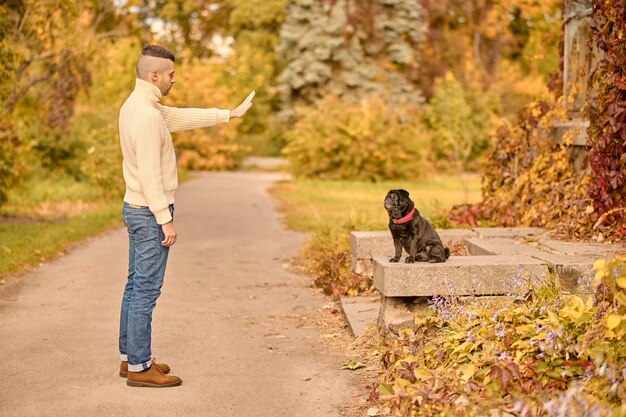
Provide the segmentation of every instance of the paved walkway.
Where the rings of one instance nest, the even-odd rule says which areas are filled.
[[[125,230],[118,229],[87,242],[70,253],[25,275],[16,283],[0,289],[0,351],[4,373],[0,379],[0,416],[167,416],[308,417],[341,415],[339,408],[352,398],[347,372],[338,370],[345,358],[327,349],[321,341],[314,313],[326,300],[307,287],[308,279],[287,272],[283,264],[305,241],[304,235],[286,231],[280,223],[266,188],[281,176],[277,174],[237,173],[198,174],[182,186],[177,195],[175,218],[179,240],[170,253],[164,288],[155,311],[153,325],[153,355],[172,366],[172,373],[183,377],[183,386],[165,389],[131,388],[118,375],[117,333],[120,301],[126,277],[127,241]]]

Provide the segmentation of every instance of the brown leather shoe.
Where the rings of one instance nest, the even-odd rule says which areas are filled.
[[[135,387],[171,387],[180,385],[183,381],[177,376],[166,375],[161,371],[154,361],[153,362],[152,366],[147,370],[140,372],[129,372],[128,374],[127,385]]]
[[[129,372],[128,369],[128,362],[126,361],[122,361],[120,367],[119,376],[122,377],[126,378],[127,377]],[[163,374],[168,374],[170,371],[170,367],[166,364],[161,364],[156,364],[156,366],[160,369]]]

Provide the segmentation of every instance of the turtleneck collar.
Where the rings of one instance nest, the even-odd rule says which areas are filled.
[[[162,96],[160,89],[155,85],[147,81],[137,78],[136,81],[135,87],[133,92],[137,94],[141,97],[147,100],[152,104],[156,104]]]

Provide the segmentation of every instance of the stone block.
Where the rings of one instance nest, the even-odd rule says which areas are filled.
[[[479,239],[471,238],[464,241],[472,255],[488,255],[527,256],[544,262],[557,277],[564,290],[571,293],[589,293],[595,291],[595,284],[593,266],[595,260],[611,253],[615,249],[612,245],[568,242],[559,241],[542,238],[532,242],[501,238],[489,239]]]
[[[523,256],[488,256],[451,256],[445,263],[430,263],[420,262],[411,264],[401,263],[389,263],[387,258],[378,258],[374,260],[374,285],[384,296],[391,297],[450,295],[490,295],[505,294],[511,291],[513,287],[513,279],[522,276],[546,276],[549,272],[548,267],[544,261]]]
[[[489,228],[483,228],[477,227],[472,230],[477,233],[478,237],[491,238],[509,238],[533,236],[539,236],[545,233],[544,229],[540,228],[503,228],[499,227]]]
[[[357,297],[341,297],[340,299],[343,312],[350,329],[354,337],[358,337],[366,331],[371,324],[376,322],[379,315],[380,297],[362,296]]]
[[[369,232],[354,231],[350,233],[350,238],[351,252],[353,261],[361,259],[371,259],[376,257],[387,256],[388,253],[393,253],[394,251],[393,242],[389,231]]]
[[[444,246],[453,246],[458,244],[462,244],[464,239],[477,236],[477,233],[470,229],[436,229],[436,231],[439,235],[441,239]]]
[[[356,274],[372,278],[373,274],[373,264],[371,259],[356,259],[352,258],[352,271]]]
[[[599,259],[608,256],[614,256],[626,253],[626,246],[623,244],[615,243],[571,242],[552,239],[544,237],[538,239],[538,244],[543,247],[555,253],[566,255],[585,256],[591,258]]]
[[[491,250],[487,247],[485,247],[481,244],[483,239],[468,238],[470,239],[464,239],[463,244],[468,250],[471,256],[479,256],[492,255],[496,255],[495,251]]]
[[[471,255],[518,255],[542,258],[542,252],[538,249],[528,245],[522,241],[520,241],[508,238],[466,238],[463,243],[468,249]]]
[[[580,119],[575,120],[571,120],[564,122],[557,122],[552,125],[552,140],[556,143],[561,143],[566,134],[571,133],[572,135],[571,141],[574,146],[587,146],[587,136],[586,132],[589,125],[589,121]]]
[[[413,325],[415,315],[424,314],[425,310],[429,308],[428,301],[430,297],[389,297],[381,296],[381,301],[377,324],[379,333],[384,336],[391,335],[398,335],[400,330],[409,327]]]

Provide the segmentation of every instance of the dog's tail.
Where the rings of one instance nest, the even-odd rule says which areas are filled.
[[[448,259],[450,255],[450,249],[448,247],[444,247],[445,260],[446,259]]]

